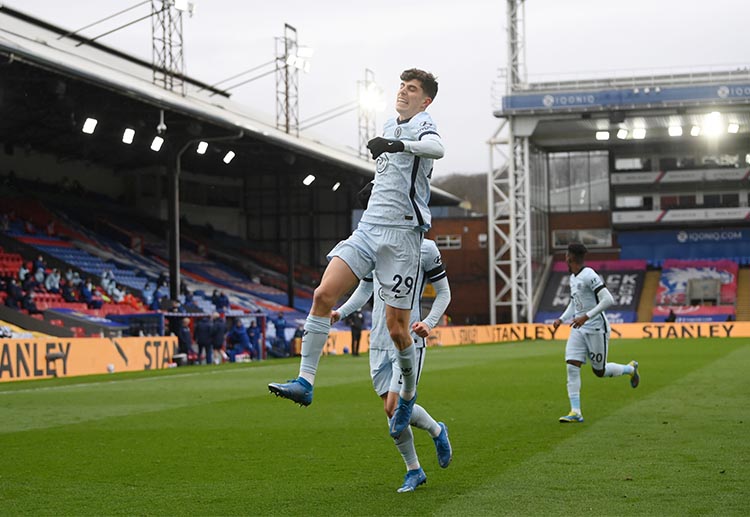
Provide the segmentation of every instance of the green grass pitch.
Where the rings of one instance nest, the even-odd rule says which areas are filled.
[[[389,436],[381,403],[370,388],[367,357],[331,356],[322,358],[313,406],[302,408],[267,393],[266,383],[296,376],[297,359],[69,379],[0,384],[0,512],[4,515],[565,515],[747,515],[750,507],[750,347],[748,339],[614,341],[609,360],[624,363],[636,358],[641,364],[642,382],[638,389],[629,388],[628,378],[598,379],[584,366],[582,392],[583,424],[558,424],[558,417],[568,412],[562,342],[537,342],[428,349],[418,400],[437,419],[448,423],[455,456],[449,469],[439,469],[432,441],[423,431],[415,430],[417,448],[429,481],[413,493],[397,494],[405,468]]]

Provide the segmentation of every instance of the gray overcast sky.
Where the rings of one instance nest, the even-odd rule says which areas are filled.
[[[186,73],[210,84],[274,58],[274,37],[282,35],[285,22],[297,27],[300,44],[316,48],[310,73],[300,78],[300,118],[304,120],[356,98],[356,81],[363,79],[365,67],[371,69],[386,95],[387,111],[378,114],[378,130],[391,114],[400,71],[414,66],[436,73],[441,89],[431,111],[446,145],[446,157],[436,163],[435,174],[439,176],[454,172],[486,172],[489,152],[485,143],[499,124],[492,114],[492,85],[506,61],[505,2],[501,0],[430,0],[361,2],[354,0],[289,0],[267,1],[229,0],[198,0],[194,18],[184,18]],[[605,76],[601,71],[656,73],[660,71],[702,69],[709,65],[723,65],[727,68],[750,64],[750,45],[747,41],[747,22],[750,18],[750,0],[714,0],[708,3],[685,0],[528,0],[526,7],[526,60],[530,81],[553,80],[559,78]],[[72,30],[138,3],[134,0],[8,0],[6,5]],[[106,37],[101,42],[146,59],[151,60],[151,24],[145,21]],[[237,89],[232,98],[274,119],[275,99],[273,75]],[[354,112],[310,129],[320,141],[351,147],[357,147],[357,118]],[[149,12],[147,4],[114,21],[83,32],[90,37]]]

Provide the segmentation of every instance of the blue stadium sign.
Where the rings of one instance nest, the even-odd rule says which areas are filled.
[[[621,109],[670,107],[686,105],[715,104],[750,104],[750,84],[735,84],[717,85],[702,86],[642,87],[591,91],[555,92],[528,94],[514,94],[503,98],[501,115],[508,115],[528,113],[590,111]]]

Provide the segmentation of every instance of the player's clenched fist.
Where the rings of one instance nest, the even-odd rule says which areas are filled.
[[[392,153],[402,152],[405,148],[403,142],[396,140],[391,140],[380,137],[375,137],[368,142],[367,147],[370,151],[373,159],[376,159],[385,152]]]

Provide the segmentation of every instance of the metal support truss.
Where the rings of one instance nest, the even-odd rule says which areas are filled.
[[[512,322],[531,321],[533,314],[533,293],[531,243],[531,213],[529,157],[529,138],[514,136],[512,119],[505,119],[490,142],[490,172],[488,176],[488,226],[490,306],[490,324],[496,324],[498,307],[510,307]]]
[[[298,47],[297,30],[290,25],[285,23],[284,30],[284,37],[276,37],[276,127],[292,135],[299,136],[300,125],[299,116],[299,69],[290,62],[290,57],[297,55]]]
[[[174,0],[151,0],[153,78],[153,82],[167,90],[176,92],[185,96],[183,34],[182,11],[175,8]]]
[[[531,214],[529,156],[529,134],[517,136],[514,118],[506,118],[490,141],[490,169],[488,175],[488,226],[490,306],[490,324],[497,324],[498,308],[510,308],[512,322],[531,321],[533,317],[533,291],[531,249]],[[508,65],[506,92],[510,94],[524,87],[526,81],[524,33],[524,0],[507,0],[507,17]]]

